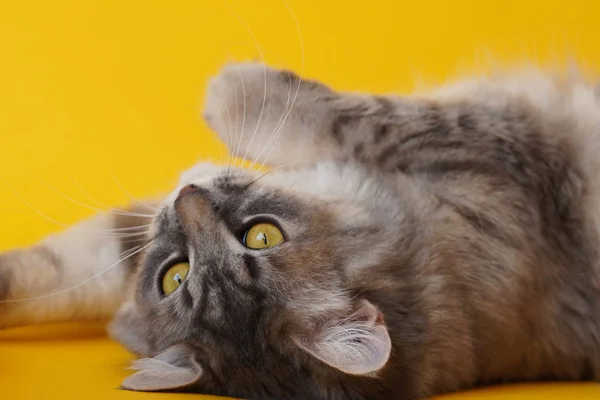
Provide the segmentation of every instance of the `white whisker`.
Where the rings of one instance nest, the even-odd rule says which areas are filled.
[[[144,237],[132,238],[121,239],[120,242],[124,244],[135,243],[142,241],[147,241],[149,237],[145,236]]]
[[[239,124],[239,116],[238,95],[238,91],[236,86],[234,85],[235,106],[235,136],[238,136]],[[237,161],[238,160],[234,159],[234,169],[237,165]]]
[[[250,148],[251,148],[252,144],[260,126],[265,108],[267,92],[267,84],[266,69],[263,69],[263,78],[264,82],[263,99],[260,112],[259,117],[249,143],[246,147],[246,151],[242,159],[246,159]],[[263,58],[263,66],[264,64],[264,56]],[[241,144],[241,137],[240,142]],[[261,56],[262,58],[262,53]]]
[[[121,232],[121,231],[125,232],[132,231],[137,231],[141,228],[150,228],[153,225],[151,224],[144,224],[142,225],[132,226],[128,227],[118,228],[111,228],[110,231]],[[145,234],[147,231],[147,229],[145,229]]]
[[[153,218],[156,216],[152,214],[147,214],[136,212],[121,210],[117,210],[113,208],[113,207],[99,201],[94,197],[87,191],[76,181],[72,182],[76,188],[77,187],[79,191],[83,193],[89,199],[108,212],[115,214],[127,216],[149,218]]]
[[[126,195],[133,201],[138,204],[148,208],[152,210],[153,212],[157,212],[158,210],[157,208],[143,202],[134,196],[129,192],[128,192],[117,178],[115,174],[111,172],[111,176],[121,191]]]
[[[232,156],[230,150],[229,150],[231,146],[231,123],[230,116],[227,105],[223,105],[223,102],[219,101],[218,107],[222,115],[226,113],[227,115],[228,124],[227,131],[227,136],[228,158],[227,164],[228,166],[228,172],[231,167],[232,161]]]
[[[266,141],[263,145],[263,149],[253,160],[250,167],[253,167],[259,160],[262,155],[270,146],[274,141],[277,135],[276,134],[278,131],[279,127],[283,122],[290,103],[291,93],[291,87],[283,77],[280,72],[278,74],[281,79],[285,84],[288,89],[288,96],[286,100],[286,104],[282,113],[279,119],[275,125],[271,133],[268,137]],[[263,166],[267,163],[267,159],[265,159],[265,162],[260,162],[261,166]]]
[[[46,220],[56,225],[60,226],[64,228],[68,228],[72,226],[71,224],[67,224],[59,221],[51,217],[34,206],[26,199],[15,189],[9,185],[5,180],[1,180],[2,184],[17,198],[30,209],[36,214]],[[85,232],[89,232],[94,234],[105,235],[113,237],[122,238],[132,237],[142,235],[146,235],[148,231],[141,232],[118,234],[116,234],[115,229],[87,229],[79,228]]]
[[[60,197],[79,206],[99,212],[104,213],[109,213],[115,215],[131,216],[145,218],[154,218],[153,215],[130,212],[113,209],[109,209],[107,210],[83,203],[68,196],[57,189],[53,186],[41,179],[39,180],[46,188],[54,193]]]
[[[259,53],[262,65],[265,65],[265,60],[264,55],[260,46],[256,38],[248,26],[239,16],[231,6],[226,2],[225,3],[230,11],[234,16],[240,23],[248,33],[254,43],[256,48]],[[253,133],[249,144],[246,149],[249,149],[261,123],[266,102],[267,88],[266,69],[263,73],[264,82],[264,86],[263,101],[256,126]],[[241,145],[242,139],[244,132],[242,131],[240,136],[238,140],[238,144],[235,154],[236,161],[239,156],[239,152]],[[247,155],[247,151],[244,157],[244,159]]]
[[[101,202],[94,197],[86,190],[80,185],[78,181],[74,180],[76,181],[73,181],[73,185],[90,200],[97,204],[98,206],[103,208],[106,209],[110,209],[111,207],[106,204]]]
[[[247,187],[248,187],[253,184],[260,180],[269,174],[276,171],[292,165],[303,164],[312,164],[312,165],[316,164],[316,162],[308,161],[299,161],[297,162],[293,162],[280,165],[272,169],[271,169],[252,181]]]
[[[245,87],[242,74],[241,73],[238,68],[238,73],[240,80],[242,88],[243,102],[243,113],[242,124],[240,132],[240,138],[238,144],[238,148],[235,153],[239,156],[239,145],[241,145],[241,140],[243,136],[245,128],[246,112],[247,105],[246,100],[246,94]],[[237,105],[237,89],[236,91],[236,107]],[[237,128],[236,130],[236,136],[237,134]],[[245,159],[246,154],[243,158]]]
[[[305,58],[303,38],[299,24],[297,19],[294,13],[290,7],[286,0],[282,0],[286,8],[290,14],[296,26],[298,34],[300,44],[301,58],[301,66],[299,76],[298,85],[291,105],[285,114],[285,117],[277,133],[274,138],[269,142],[274,143],[282,131],[286,120],[290,113],[297,98],[302,80],[303,76]],[[264,164],[268,163],[268,159],[270,156],[272,149],[267,153],[267,158],[260,164]],[[262,154],[270,145],[265,145],[261,153]],[[259,159],[260,155],[256,157],[256,161]]]
[[[223,104],[223,101],[219,97],[218,106],[222,117],[223,113],[223,108],[227,114],[228,125],[227,130],[227,149],[228,153],[227,170],[226,175],[228,176],[230,172],[232,166],[233,158],[232,151],[233,147],[232,136],[232,132],[231,121],[228,104]],[[226,51],[230,60],[235,60],[232,54],[227,50]]]

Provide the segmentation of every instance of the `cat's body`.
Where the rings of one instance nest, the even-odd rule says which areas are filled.
[[[246,171],[200,165],[183,175],[180,187],[162,204],[136,274],[124,262],[94,282],[35,301],[13,301],[36,294],[34,277],[61,290],[79,281],[73,270],[98,271],[116,261],[121,250],[133,247],[129,241],[100,235],[93,240],[80,228],[29,250],[0,257],[0,295],[10,302],[0,305],[0,326],[91,316],[86,301],[104,305],[96,313],[107,317],[124,301],[111,332],[129,348],[145,357],[123,387],[140,390],[187,388],[203,392],[259,399],[413,399],[493,382],[553,379],[600,381],[600,160],[595,154],[600,141],[600,100],[592,88],[579,80],[559,80],[534,72],[502,78],[467,81],[425,96],[400,98],[339,94],[319,84],[255,65],[230,66],[210,84],[205,118],[237,154],[279,167],[264,176]],[[267,221],[283,231],[282,243],[261,251],[243,247],[251,224]],[[160,283],[166,267],[183,259],[190,264],[190,272],[173,295],[161,294]],[[100,216],[87,226],[119,226],[131,234],[142,216]],[[101,246],[97,258],[84,256]]]

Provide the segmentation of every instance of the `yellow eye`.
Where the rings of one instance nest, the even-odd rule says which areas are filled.
[[[182,262],[174,265],[167,271],[163,278],[162,285],[163,294],[168,295],[175,291],[182,283],[186,277],[188,273],[190,266],[188,262]]]
[[[284,238],[282,233],[279,228],[272,224],[268,223],[260,223],[251,227],[246,233],[243,240],[243,244],[249,248],[254,249],[264,249],[273,247],[283,242]]]

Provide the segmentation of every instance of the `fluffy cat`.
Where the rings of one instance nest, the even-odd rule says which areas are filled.
[[[10,326],[59,320],[111,317],[119,307],[110,329],[113,336],[140,357],[122,388],[141,391],[184,390],[254,399],[360,400],[415,399],[489,383],[548,379],[600,381],[600,276],[599,253],[600,202],[598,145],[600,141],[600,98],[592,86],[577,78],[561,79],[535,71],[498,77],[467,80],[421,96],[391,97],[338,93],[318,83],[253,63],[228,66],[209,84],[205,119],[235,153],[275,167],[267,173],[201,164],[183,174],[179,187],[159,205],[145,243],[141,238],[149,218],[144,209],[118,211],[91,220],[29,248],[0,256],[0,326]],[[116,263],[122,253],[135,256]],[[21,300],[43,294],[39,300]]]

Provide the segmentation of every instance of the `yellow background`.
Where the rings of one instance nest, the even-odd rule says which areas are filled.
[[[441,0],[437,1],[279,0],[40,0],[1,1],[0,5],[0,249],[26,245],[107,205],[126,204],[130,196],[143,197],[169,190],[179,172],[199,159],[223,160],[223,149],[198,116],[206,81],[225,61],[253,59],[287,67],[324,81],[338,89],[383,92],[406,92],[421,84],[436,83],[469,70],[485,68],[498,63],[532,60],[552,64],[576,58],[588,69],[599,71],[600,3],[594,0],[548,1],[494,1]],[[0,332],[0,397],[21,399],[170,398],[176,395],[150,395],[115,391],[124,374],[129,355],[116,344],[103,338],[101,326],[77,326]],[[458,396],[465,399],[600,398],[600,385],[545,386],[506,388]]]

